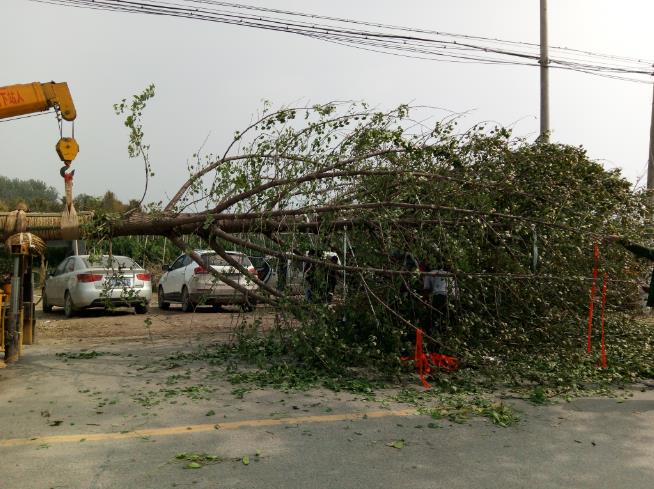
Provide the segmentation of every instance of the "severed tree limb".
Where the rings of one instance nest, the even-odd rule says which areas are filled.
[[[577,234],[582,233],[592,236],[600,235],[589,231],[585,233],[579,229],[538,219],[504,213],[484,211],[440,205],[387,202],[380,202],[285,210],[260,213],[243,213],[237,214],[219,213],[214,216],[206,214],[197,214],[167,215],[154,217],[141,213],[134,213],[123,220],[111,223],[111,236],[132,235],[165,235],[173,231],[179,234],[196,234],[203,226],[217,224],[226,232],[255,232],[264,233],[291,230],[314,232],[321,226],[329,226],[334,229],[340,229],[350,226],[366,225],[366,220],[346,219],[329,222],[309,222],[297,220],[291,222],[271,220],[265,217],[282,217],[299,216],[311,213],[320,214],[352,210],[368,210],[396,208],[401,209],[433,211],[443,211],[474,216],[487,216],[499,219],[523,222],[567,231]],[[414,218],[414,225],[421,225],[422,220]]]
[[[405,149],[394,148],[381,150],[341,160],[332,165],[302,176],[291,178],[279,179],[275,179],[264,184],[259,185],[234,196],[222,202],[211,211],[215,214],[223,212],[235,204],[271,188],[290,184],[297,185],[308,182],[313,181],[346,176],[355,176],[362,174],[363,170],[340,171],[336,171],[343,167],[355,162],[366,160],[375,157],[406,152]]]
[[[333,270],[360,273],[364,272],[384,276],[412,275],[417,272],[405,270],[395,270],[370,267],[349,266],[336,264],[330,261],[290,252],[283,252],[239,238],[214,227],[213,232],[216,236],[240,246],[255,250],[280,259],[288,259],[295,261],[315,264]],[[443,276],[449,276],[453,273],[445,272],[420,272],[424,275]]]
[[[169,202],[164,209],[164,212],[172,212],[175,206],[193,184],[199,179],[226,162],[235,161],[246,160],[250,158],[261,157],[261,155],[255,154],[247,154],[230,157],[226,157],[216,161],[192,175],[180,188]],[[308,158],[291,155],[281,155],[280,158],[297,162],[314,163],[314,161]]]

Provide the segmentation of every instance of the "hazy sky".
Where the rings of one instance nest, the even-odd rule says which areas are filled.
[[[156,96],[145,113],[145,131],[156,173],[147,201],[158,200],[174,193],[186,175],[186,162],[209,135],[204,151],[219,153],[235,130],[246,126],[265,98],[276,105],[337,100],[363,100],[382,108],[408,103],[446,108],[458,112],[471,111],[463,123],[491,120],[514,127],[515,135],[536,138],[539,126],[539,68],[454,64],[401,58],[362,51],[286,34],[191,20],[50,6],[19,0],[2,0],[3,47],[0,85],[38,81],[67,81],[79,113],[74,132],[82,150],[74,163],[76,174],[75,193],[102,194],[110,188],[123,200],[141,197],[144,178],[141,160],[127,158],[127,131],[113,111],[113,104],[140,91],[150,83],[156,84]],[[550,76],[552,141],[586,146],[591,157],[612,168],[617,167],[634,183],[646,173],[652,91],[651,85],[610,80],[583,74],[553,70]],[[415,27],[537,43],[539,39],[539,0],[526,0],[331,1],[248,0],[252,4]],[[654,16],[654,3],[646,0],[549,0],[550,44],[625,56],[654,59],[651,20]],[[58,173],[60,163],[53,148],[59,136],[54,114],[0,123],[0,175],[41,179],[63,192],[63,182]]]

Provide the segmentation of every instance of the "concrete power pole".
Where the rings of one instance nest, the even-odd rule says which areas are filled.
[[[548,66],[549,62],[548,53],[547,14],[547,0],[540,0],[540,139],[544,142],[549,142],[550,123],[549,118],[549,75]]]
[[[650,194],[650,200],[654,202],[654,94],[653,92],[652,105],[652,109],[650,131],[650,142],[648,158],[647,181],[647,189]]]

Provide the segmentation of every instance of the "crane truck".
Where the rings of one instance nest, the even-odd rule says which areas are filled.
[[[72,137],[63,137],[61,120],[72,122],[76,119],[77,113],[67,84],[51,82],[45,83],[34,82],[26,84],[18,84],[0,87],[0,119],[12,118],[54,109],[60,125],[60,138],[54,147],[64,165],[60,170],[60,175],[64,178],[66,204],[61,217],[62,236],[76,237],[79,229],[77,215],[72,202],[72,187],[74,171],[67,171],[80,150],[74,138],[74,125]],[[14,258],[14,269],[11,282],[11,304],[8,317],[4,314],[10,304],[0,296],[0,349],[4,349],[4,360],[10,362],[16,360],[19,356],[21,344],[31,344],[34,330],[34,311],[31,256],[22,251],[18,251]],[[0,366],[5,362],[0,359]]]

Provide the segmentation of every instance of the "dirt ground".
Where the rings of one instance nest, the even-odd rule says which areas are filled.
[[[237,328],[257,320],[263,325],[271,324],[273,313],[269,308],[259,306],[254,312],[244,313],[236,306],[231,307],[227,306],[220,312],[215,312],[209,307],[198,307],[194,313],[183,313],[179,306],[172,305],[169,311],[160,310],[153,300],[148,314],[138,315],[130,308],[119,308],[112,310],[93,309],[80,311],[72,318],[66,319],[61,308],[54,308],[52,313],[37,312],[36,338],[38,343],[44,345],[67,345],[74,347],[104,343],[139,341],[157,341],[186,338],[190,340],[210,339],[214,341],[229,340]]]

